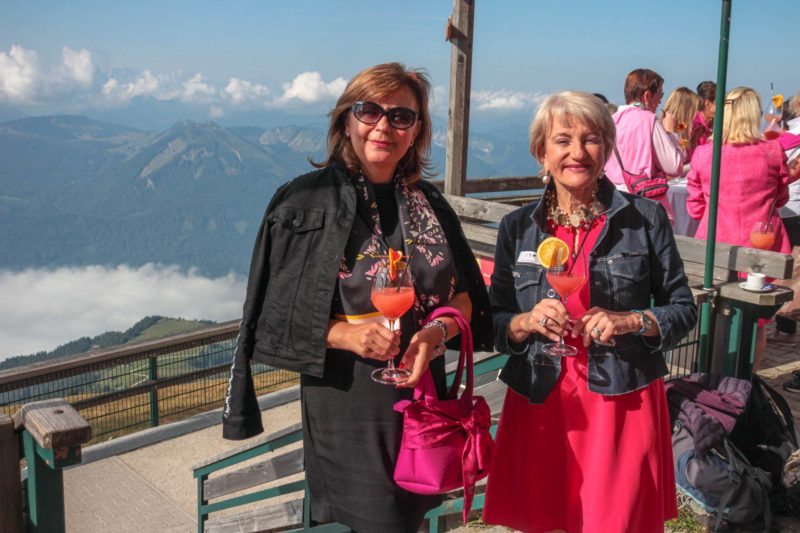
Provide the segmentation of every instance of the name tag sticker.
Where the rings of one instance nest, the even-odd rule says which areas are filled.
[[[539,265],[540,263],[538,259],[537,255],[535,251],[521,251],[518,257],[517,262],[518,263],[531,264],[535,265]]]

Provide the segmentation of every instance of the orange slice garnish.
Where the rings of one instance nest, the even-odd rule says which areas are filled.
[[[781,94],[777,94],[773,96],[772,97],[772,102],[775,107],[778,108],[782,107],[784,100],[784,96]]]
[[[389,272],[391,280],[395,280],[397,275],[397,264],[401,261],[403,257],[403,251],[394,250],[390,248],[388,256],[389,258]]]
[[[540,243],[537,249],[537,255],[540,262],[545,268],[550,268],[553,266],[563,265],[568,261],[569,249],[566,243],[561,239],[554,237],[549,237]]]

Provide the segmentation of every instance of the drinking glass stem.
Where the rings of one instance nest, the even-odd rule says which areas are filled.
[[[560,336],[559,345],[562,350],[565,348],[564,337],[562,333]],[[561,300],[565,307],[566,305],[566,298],[562,297]]]
[[[387,364],[387,371],[391,372],[395,371],[394,358],[392,357],[388,359]],[[389,321],[389,326],[390,332],[394,333],[394,324],[395,320],[391,319]]]

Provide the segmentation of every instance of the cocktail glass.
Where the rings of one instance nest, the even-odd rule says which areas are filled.
[[[371,301],[377,310],[389,320],[389,329],[394,333],[394,323],[411,308],[415,300],[415,296],[412,278],[406,262],[397,262],[395,272],[390,270],[388,259],[380,265],[374,278],[371,294]],[[386,368],[379,368],[372,372],[371,377],[376,382],[389,385],[395,385],[405,382],[411,374],[410,370],[395,368],[394,361],[391,357],[387,363]]]
[[[780,122],[782,117],[782,105],[778,106],[776,105],[776,98],[773,96],[770,101],[764,114],[764,119],[767,124],[763,133],[765,138],[768,140],[772,140],[776,139],[780,136],[781,132]],[[782,97],[779,96],[779,103],[782,103]]]
[[[587,267],[584,254],[580,254],[580,262],[577,257],[570,266],[568,263],[559,264],[561,262],[558,257],[554,258],[546,274],[547,281],[561,298],[562,302],[565,306],[568,297],[580,289],[585,283],[587,279]],[[542,351],[545,355],[558,357],[569,356],[573,356],[577,354],[577,349],[573,346],[568,345],[564,343],[563,335],[561,335],[558,343],[548,343],[543,346]]]
[[[765,250],[769,250],[773,247],[775,240],[775,232],[771,223],[767,222],[755,222],[749,236],[750,241],[754,248]]]

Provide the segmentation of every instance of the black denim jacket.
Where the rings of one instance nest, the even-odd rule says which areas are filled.
[[[271,366],[319,377],[323,374],[326,351],[326,336],[333,294],[342,256],[356,213],[356,193],[347,170],[338,163],[293,179],[277,190],[266,211],[254,246],[242,319],[223,411],[223,437],[230,439],[248,438],[263,431],[251,375],[250,360],[254,359]],[[471,324],[476,350],[492,350],[492,326],[487,292],[480,270],[464,235],[457,216],[438,190],[428,182],[420,181],[419,185],[437,216],[454,257],[466,279],[473,310]]]
[[[600,183],[598,197],[607,208],[606,221],[594,247],[588,255],[589,266],[590,304],[614,311],[650,310],[656,319],[661,336],[649,338],[630,334],[615,337],[616,347],[604,347],[593,343],[589,346],[588,383],[590,390],[605,395],[623,394],[643,387],[669,372],[662,353],[685,337],[696,322],[697,312],[669,222],[664,209],[656,202],[618,191],[605,176]],[[555,367],[534,363],[542,359],[541,347],[550,340],[537,333],[531,335],[523,345],[510,345],[507,334],[509,323],[514,316],[530,309],[542,298],[554,298],[556,294],[547,282],[544,268],[538,264],[517,262],[521,252],[535,251],[542,240],[549,236],[546,232],[546,211],[544,201],[517,210],[504,217],[499,226],[490,296],[494,326],[495,349],[511,355],[501,374],[501,379],[515,391],[527,397],[531,403],[543,403],[561,372],[560,358],[549,358]]]

